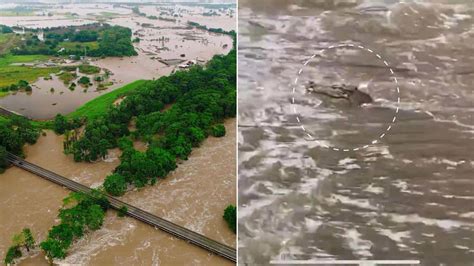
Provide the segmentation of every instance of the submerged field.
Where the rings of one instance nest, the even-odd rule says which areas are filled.
[[[23,80],[30,82],[30,83],[36,81],[38,78],[47,76],[53,73],[59,72],[60,68],[58,67],[37,67],[22,65],[20,64],[32,63],[40,61],[46,61],[50,57],[43,55],[7,55],[0,58],[0,76],[2,77],[0,80],[0,87],[2,87],[17,83],[18,81]]]

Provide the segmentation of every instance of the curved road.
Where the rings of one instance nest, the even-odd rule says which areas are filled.
[[[14,116],[24,116],[20,114],[6,109],[0,106],[0,115],[7,117]],[[28,118],[27,116],[26,118]]]
[[[233,248],[218,242],[198,233],[192,231],[186,228],[163,219],[141,209],[133,206],[110,196],[106,195],[111,205],[111,207],[117,210],[124,206],[127,208],[127,215],[160,229],[193,244],[205,249],[229,260],[236,263],[236,250]],[[33,164],[28,162],[14,154],[8,153],[7,160],[14,165],[48,180],[77,192],[89,193],[92,190],[88,187]]]

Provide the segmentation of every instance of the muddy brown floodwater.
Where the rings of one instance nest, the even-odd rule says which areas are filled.
[[[165,179],[152,186],[136,191],[129,191],[122,199],[129,203],[235,248],[235,235],[230,231],[222,218],[223,211],[228,204],[236,204],[235,125],[235,119],[230,119],[225,122],[227,134],[224,138],[207,138],[199,148],[194,150],[188,160],[183,162]],[[181,265],[191,263],[195,265],[232,265],[228,261],[185,242],[128,217],[119,218],[114,211],[109,211],[101,230],[89,233],[73,245],[66,259],[57,263],[88,265]],[[0,231],[0,257],[4,257],[6,249],[9,245],[12,234],[26,227],[30,227],[38,241],[44,240],[49,229],[55,224],[58,210],[69,191],[63,188],[17,168],[9,168],[0,178],[0,223],[3,227]],[[118,165],[120,152],[114,149],[105,160],[93,164],[73,162],[71,158],[62,153],[62,137],[48,131],[35,145],[26,147],[27,160],[86,185],[95,187],[101,184],[106,175]],[[48,265],[39,250],[35,256],[25,259],[20,265]]]

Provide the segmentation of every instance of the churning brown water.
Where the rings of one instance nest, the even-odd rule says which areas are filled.
[[[208,138],[200,147],[193,151],[189,159],[180,164],[177,169],[164,180],[151,187],[147,187],[141,190],[128,192],[122,199],[127,202],[226,244],[235,247],[235,235],[230,231],[222,218],[223,211],[227,205],[236,203],[235,182],[236,170],[235,159],[235,118],[225,122],[227,134],[224,138]],[[103,226],[100,230],[90,233],[73,245],[66,259],[56,263],[63,264],[100,265],[180,265],[190,263],[198,265],[225,265],[229,262],[192,245],[130,218],[119,218],[114,211],[109,211]],[[0,258],[4,256],[13,234],[25,227],[31,228],[36,238],[40,241],[44,240],[49,229],[57,222],[57,212],[69,191],[17,168],[10,168],[0,176],[0,225]],[[47,131],[47,135],[40,138],[37,144],[26,148],[27,160],[86,185],[96,187],[102,184],[103,180],[119,163],[120,150],[111,150],[108,158],[96,163],[76,163],[69,157],[62,153],[62,137]],[[22,261],[21,265],[48,265],[42,254],[38,249],[33,256]]]
[[[474,7],[471,1],[358,1],[283,1],[242,1],[239,7],[239,258],[242,263],[265,264],[272,260],[346,259],[421,259],[423,265],[472,265],[474,258],[474,108]],[[375,103],[362,107],[351,106],[346,102],[306,93],[304,87],[310,80],[322,85],[345,84],[358,85],[375,99]],[[294,82],[304,64],[314,53],[314,58],[304,68],[295,87]],[[322,49],[341,44],[352,44],[356,47],[337,47],[321,53]],[[388,132],[380,139],[395,115],[396,121]],[[325,146],[336,148],[350,151],[336,151]],[[397,93],[394,75],[401,93]],[[359,49],[358,44],[372,50]],[[393,76],[383,60],[392,68]]]

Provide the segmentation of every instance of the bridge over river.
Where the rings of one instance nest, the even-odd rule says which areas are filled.
[[[148,224],[160,229],[175,236],[209,251],[233,262],[236,262],[236,250],[233,248],[218,242],[198,233],[192,231],[186,228],[156,216],[148,212],[119,200],[119,199],[106,195],[111,205],[111,207],[117,210],[124,206],[127,208],[127,215]],[[31,163],[13,154],[9,153],[7,155],[7,160],[14,165],[50,181],[65,187],[73,191],[78,192],[88,193],[92,190],[90,188],[81,184]]]

